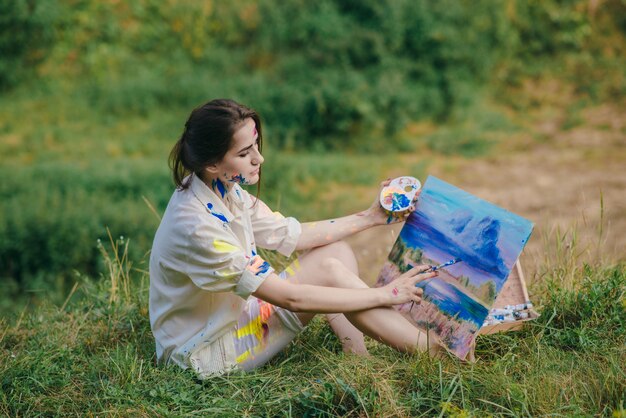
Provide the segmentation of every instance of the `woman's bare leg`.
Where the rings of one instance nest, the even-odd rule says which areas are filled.
[[[298,259],[298,266],[294,271],[295,275],[289,278],[290,281],[298,283],[321,284],[322,279],[320,275],[316,276],[307,273],[314,271],[314,266],[319,264],[323,259],[334,256],[351,272],[358,276],[358,265],[354,254],[349,246],[344,243],[339,243],[317,248],[312,250]],[[341,342],[343,351],[347,353],[352,353],[362,355],[368,354],[365,346],[363,333],[354,326],[343,314],[338,313],[336,314],[327,314],[326,317],[331,328]],[[304,325],[312,319],[315,314],[298,314]]]
[[[440,346],[429,340],[425,332],[421,331],[396,310],[390,307],[380,307],[341,315],[366,335],[397,349],[406,352],[424,351],[428,350],[435,355]],[[313,250],[300,260],[300,267],[294,276],[287,279],[295,283],[348,288],[365,288],[369,287],[356,275],[356,261],[349,245],[343,242],[337,242]],[[308,323],[315,315],[310,313],[298,313],[299,317],[304,324]]]

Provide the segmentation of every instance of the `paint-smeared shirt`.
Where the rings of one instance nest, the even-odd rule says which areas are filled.
[[[293,218],[286,218],[277,212],[273,212],[261,201],[252,196],[236,184],[221,199],[196,176],[192,176],[190,187],[173,193],[155,236],[150,258],[150,322],[156,342],[157,359],[161,363],[173,362],[184,368],[189,367],[189,356],[192,352],[217,340],[234,326],[246,300],[274,269],[256,254],[257,247],[275,250],[287,256],[293,252],[301,232],[300,222]],[[234,353],[226,353],[226,360]]]

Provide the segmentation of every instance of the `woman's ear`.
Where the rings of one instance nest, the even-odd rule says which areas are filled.
[[[219,172],[218,168],[216,164],[212,164],[206,167],[205,166],[205,171],[210,174],[215,175],[219,174]]]

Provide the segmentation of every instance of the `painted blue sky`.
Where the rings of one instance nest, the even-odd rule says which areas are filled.
[[[420,195],[416,210],[409,217],[399,236],[407,246],[422,249],[427,257],[441,263],[457,257],[462,258],[462,262],[447,268],[448,272],[455,276],[465,275],[469,277],[472,284],[479,286],[487,280],[494,280],[498,292],[504,283],[512,267],[527,241],[534,225],[527,220],[468,193],[433,176],[429,176]]]

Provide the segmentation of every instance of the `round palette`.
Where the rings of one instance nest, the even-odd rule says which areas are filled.
[[[407,211],[413,202],[416,194],[421,189],[421,184],[419,180],[413,177],[407,176],[404,176],[393,179],[390,184],[382,189],[380,195],[380,203],[383,209],[388,213],[395,216],[401,215]]]

